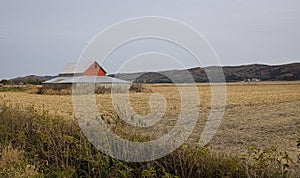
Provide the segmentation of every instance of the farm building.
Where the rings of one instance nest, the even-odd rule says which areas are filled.
[[[106,72],[107,73],[96,61],[91,61],[93,62],[82,62],[77,64],[75,63],[71,63],[66,66],[62,72],[60,72],[59,77],[63,77],[78,76],[106,76]]]
[[[107,72],[95,61],[91,62],[85,62],[76,64],[76,63],[69,64],[65,67],[63,71],[59,73],[58,77],[51,79],[47,81],[43,82],[43,89],[52,89],[56,90],[67,89],[71,89],[73,84],[83,86],[93,84],[91,85],[95,85],[96,90],[100,88],[105,89],[111,89],[112,85],[119,90],[124,90],[128,89],[131,84],[130,82],[107,76],[106,75]]]

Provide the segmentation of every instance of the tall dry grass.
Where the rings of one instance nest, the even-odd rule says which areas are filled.
[[[117,160],[100,152],[92,145],[88,141],[81,132],[77,124],[74,120],[66,120],[59,117],[52,116],[45,112],[41,114],[36,111],[33,107],[18,110],[2,105],[0,115],[0,143],[1,147],[0,172],[0,177],[29,177],[33,176],[40,177],[286,177],[290,176],[289,170],[284,157],[277,156],[279,154],[275,149],[268,152],[264,151],[263,154],[259,152],[251,153],[247,159],[238,158],[234,156],[218,154],[212,152],[207,148],[192,148],[187,146],[183,146],[167,156],[154,161],[142,163],[133,163]],[[136,141],[145,141],[145,138],[132,134],[123,136]],[[10,168],[18,171],[11,173]],[[26,173],[21,174],[22,171]]]

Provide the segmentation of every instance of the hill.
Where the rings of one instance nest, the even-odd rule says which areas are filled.
[[[287,81],[300,80],[300,63],[290,63],[292,64],[276,65],[270,65],[256,64],[236,66],[222,66],[224,73],[226,82],[253,81],[259,80],[264,81]],[[168,70],[170,71],[154,72],[126,73],[119,73],[110,75],[110,76],[129,81],[140,83],[172,83],[171,79],[166,76],[170,76],[174,79],[179,83],[186,83],[193,82],[189,78],[184,78],[186,70]],[[9,80],[2,80],[0,83],[7,84],[41,84],[45,81],[53,78],[57,76],[42,76],[30,75],[23,77],[19,77]],[[205,71],[214,67],[214,66],[204,68],[200,67],[188,69],[187,70],[191,75],[195,82],[209,82]]]
[[[224,72],[226,82],[252,81],[262,80],[263,81],[285,81],[300,80],[300,63],[290,63],[292,64],[278,65],[270,65],[256,64],[237,66],[226,66],[222,67]],[[172,83],[171,79],[166,76],[171,76],[178,82],[192,82],[188,79],[183,77],[186,70],[170,70],[168,71],[157,72],[137,73],[120,73],[112,75],[111,76],[125,80],[131,81],[139,83]],[[202,68],[200,67],[188,69],[193,78],[195,82],[209,82],[205,70],[213,68],[213,66]]]
[[[22,77],[18,77],[13,79],[7,80],[2,80],[0,83],[5,84],[31,84],[38,85],[43,84],[41,83],[47,80],[49,80],[57,76],[42,76],[30,75],[28,76]]]

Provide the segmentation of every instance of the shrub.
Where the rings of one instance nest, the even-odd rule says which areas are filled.
[[[54,95],[71,95],[72,91],[71,89],[48,89],[41,87],[33,87],[35,88],[31,88],[29,91],[30,94],[39,94]]]
[[[198,147],[194,148],[185,145],[168,155],[157,160],[144,163],[134,163],[116,160],[111,157],[100,152],[87,140],[81,132],[79,127],[74,120],[67,120],[54,116],[50,116],[47,112],[39,113],[32,107],[16,110],[3,105],[0,114],[0,143],[2,151],[0,163],[0,167],[1,175],[8,176],[15,176],[24,171],[31,175],[38,175],[38,177],[285,177],[289,176],[288,167],[285,166],[286,162],[282,162],[277,160],[284,160],[285,155],[280,154],[275,150],[261,152],[253,148],[248,160],[242,159],[235,156],[231,156],[213,153],[207,148]],[[138,137],[133,134],[123,136],[130,140],[141,141],[149,140],[148,138],[144,139],[142,135]]]
[[[1,87],[0,90],[0,92],[21,92],[26,91],[26,88],[20,87]]]
[[[129,91],[134,92],[138,92],[136,93],[143,92],[150,92],[152,91],[148,88],[147,88],[145,84],[139,83],[133,83],[130,88]]]
[[[18,150],[19,149],[15,149],[10,145],[6,146],[8,147],[1,148],[0,165],[0,177],[31,177],[39,175],[34,166],[29,164],[24,157],[24,151]]]
[[[292,161],[287,152],[281,152],[279,151],[274,147],[262,149],[259,149],[253,146],[249,146],[249,155],[250,159],[249,166],[249,171],[251,171],[250,175],[260,175],[264,177],[273,177],[279,175],[288,175],[289,168]]]
[[[98,94],[104,94],[111,93],[111,88],[107,88],[103,86],[99,86],[95,88],[95,93]]]

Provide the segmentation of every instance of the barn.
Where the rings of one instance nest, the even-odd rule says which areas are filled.
[[[59,77],[64,77],[83,76],[106,76],[107,72],[95,61],[89,61],[91,62],[87,62],[73,63],[67,64],[67,66],[60,72]]]
[[[51,89],[58,90],[67,89],[71,89],[73,85],[81,85],[81,86],[93,84],[96,90],[103,89],[107,90],[111,89],[112,85],[120,91],[124,91],[128,89],[132,82],[130,82],[107,76],[107,72],[95,61],[90,61],[92,62],[70,63],[59,73],[58,77],[51,79],[47,81],[43,82],[43,89]]]

